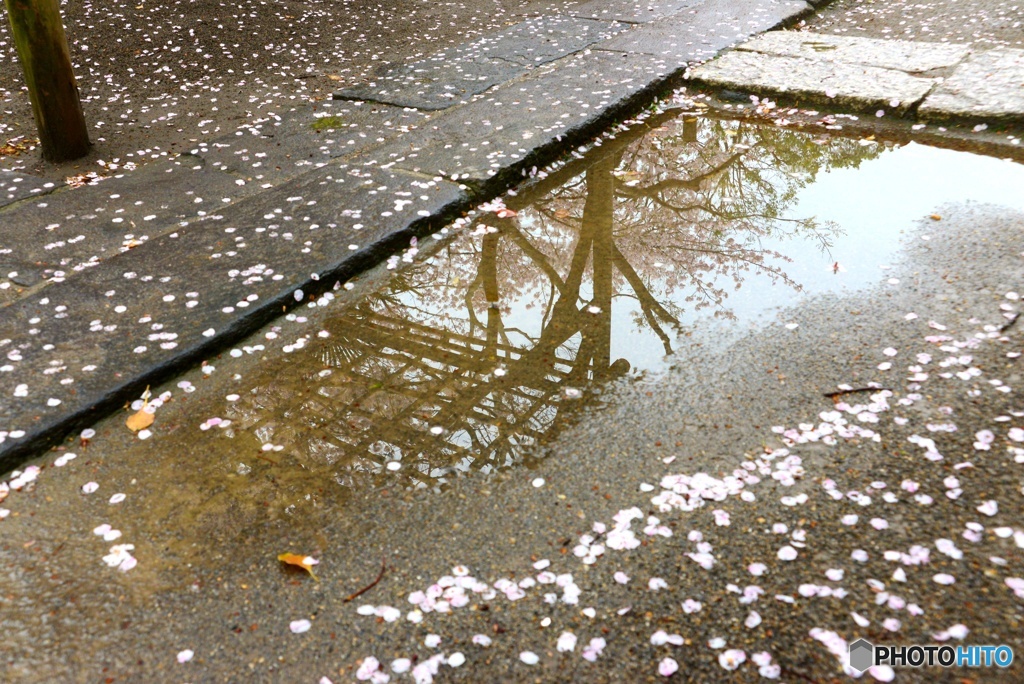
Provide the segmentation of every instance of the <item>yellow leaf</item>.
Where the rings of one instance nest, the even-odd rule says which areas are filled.
[[[152,425],[155,419],[155,415],[146,411],[145,406],[126,420],[126,425],[133,433]]]
[[[941,220],[941,216],[937,214],[933,214],[929,217],[933,220],[937,221]]]
[[[291,553],[283,553],[278,555],[278,560],[292,566],[300,567],[308,572],[315,580],[319,581],[312,569],[313,566],[319,563],[319,561],[309,556],[305,556]]]
[[[139,411],[128,418],[125,425],[133,432],[146,428],[153,424],[155,417],[154,413],[146,411],[149,405],[149,399],[151,395],[148,385],[142,395],[143,405]]]

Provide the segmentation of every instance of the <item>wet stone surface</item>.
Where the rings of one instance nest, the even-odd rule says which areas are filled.
[[[440,52],[427,59],[388,70],[368,84],[362,84],[339,90],[333,95],[337,99],[367,100],[429,110],[445,109],[499,84],[526,73],[529,69],[579,51],[592,44],[609,37],[627,28],[626,24],[555,15],[549,15],[530,19],[480,40]]]
[[[601,43],[601,49],[656,55],[674,64],[707,60],[722,50],[739,42],[748,35],[771,29],[784,22],[792,20],[808,10],[809,6],[801,0],[774,0],[768,3],[757,0],[707,0],[692,9],[685,9],[676,15],[657,22],[641,26]]]
[[[920,108],[922,118],[949,118],[958,117],[996,122],[1024,122],[1024,51],[1004,48],[974,53],[967,59],[929,95]]]
[[[60,185],[59,184],[24,173],[0,168],[0,207],[40,194],[47,194]]]
[[[459,109],[457,116],[432,121],[391,144],[371,151],[355,160],[371,160],[378,164],[390,164],[412,171],[449,176],[457,174],[460,182],[490,183],[495,187],[506,178],[522,178],[520,170],[545,149],[554,149],[565,138],[581,140],[612,120],[617,112],[627,109],[630,103],[652,95],[656,83],[671,70],[660,60],[647,56],[596,51],[569,58],[550,70],[540,70],[519,81],[511,83]]]
[[[925,98],[938,80],[912,76],[901,71],[847,63],[779,56],[770,56],[736,49],[694,70],[693,78],[708,85],[758,94],[778,94],[812,102],[826,101],[837,106],[853,109],[883,109],[903,113]]]
[[[1005,48],[986,50],[967,45],[877,39],[802,32],[775,31],[757,37],[695,70],[692,76],[708,85],[761,94],[774,94],[851,109],[876,109],[904,114],[911,109],[924,120],[939,119],[1010,123],[1021,121],[1024,99],[1020,83],[1024,77],[1024,51]]]
[[[497,84],[508,80],[525,72],[525,68],[502,60],[485,58],[469,61],[456,62],[442,56],[436,59],[395,68],[369,84],[352,86],[335,92],[333,98],[343,100],[365,100],[428,110],[441,110],[462,102],[471,96],[485,91]]]
[[[735,49],[787,57],[796,57],[820,61],[858,64],[913,73],[925,72],[954,67],[964,60],[970,52],[969,46],[964,45],[864,38],[853,36],[840,36],[801,31],[770,31],[739,45]]]
[[[609,21],[619,21],[633,23],[646,23],[669,16],[677,14],[682,11],[702,4],[706,0],[652,0],[644,2],[637,2],[630,0],[591,0],[567,11],[576,16]]]
[[[199,145],[190,151],[212,166],[232,174],[246,182],[231,196],[237,198],[240,192],[251,194],[296,177],[338,158],[381,143],[417,127],[429,118],[427,112],[372,103],[324,101],[273,114],[254,121],[237,132]]]
[[[152,250],[127,250],[89,269],[87,280],[79,277],[56,283],[5,308],[0,325],[0,349],[8,348],[6,372],[0,375],[0,392],[15,399],[0,408],[0,419],[7,427],[1,447],[4,459],[15,458],[35,440],[70,430],[124,400],[123,393],[154,382],[180,359],[196,360],[214,337],[244,334],[302,299],[303,293],[326,289],[380,258],[376,251],[395,248],[415,234],[409,228],[424,216],[443,215],[449,206],[465,200],[454,184],[389,171],[338,167],[311,172],[285,189],[265,192],[187,227],[155,238]],[[338,216],[338,201],[362,208]]]
[[[384,106],[356,103],[323,103],[315,107],[305,106],[273,114],[229,135],[196,146],[187,153],[89,185],[42,197],[38,200],[0,210],[4,229],[0,245],[21,263],[31,264],[47,278],[69,277],[126,250],[146,247],[149,240],[220,212],[233,203],[262,192],[319,167],[340,156],[350,154],[415,127],[427,117],[423,113]],[[14,301],[19,295],[15,290],[2,290],[0,301]],[[324,118],[333,128],[318,124]],[[0,271],[0,283],[6,274]]]
[[[865,3],[858,0],[833,0],[820,8],[814,15],[807,18],[807,25],[813,31],[849,36],[860,36],[873,38],[968,44],[977,49],[1000,47],[1024,48],[1024,35],[1021,31],[1021,7],[1015,0],[975,0],[967,4],[959,0],[934,0],[923,4],[915,0],[893,0],[883,3]]]

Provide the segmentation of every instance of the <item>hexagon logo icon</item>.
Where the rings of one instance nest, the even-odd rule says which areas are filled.
[[[863,672],[874,664],[874,647],[871,643],[864,639],[859,639],[849,645],[849,659],[851,667],[858,671]]]

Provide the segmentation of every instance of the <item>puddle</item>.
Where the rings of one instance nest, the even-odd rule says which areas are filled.
[[[898,148],[853,139],[826,138],[740,122],[666,114],[647,126],[624,132],[520,195],[504,198],[515,217],[488,212],[454,237],[432,240],[390,260],[396,272],[388,284],[351,309],[322,321],[324,332],[280,367],[266,368],[227,410],[236,439],[283,447],[283,454],[310,469],[326,469],[337,483],[434,487],[460,472],[489,472],[521,462],[532,444],[553,437],[574,413],[600,400],[601,389],[610,380],[664,369],[681,335],[723,340],[774,321],[776,311],[811,295],[861,288],[884,280],[885,267],[897,258],[901,235],[947,202],[982,201],[1023,206],[1024,169],[1016,164],[913,144]]]
[[[435,489],[462,473],[489,473],[530,462],[533,446],[553,438],[580,413],[599,405],[610,382],[665,370],[682,340],[695,337],[716,345],[778,321],[778,310],[813,295],[842,292],[886,282],[885,266],[900,258],[900,241],[940,233],[943,221],[926,218],[949,202],[992,202],[1024,209],[1024,167],[1003,161],[911,144],[900,148],[842,138],[828,138],[740,122],[664,114],[616,136],[504,202],[510,212],[483,212],[461,229],[425,239],[364,280],[386,283],[351,304],[305,309],[238,346],[243,358],[210,360],[222,368],[207,380],[197,371],[188,376],[201,391],[192,398],[170,383],[175,401],[158,414],[154,437],[142,443],[128,436],[121,414],[103,422],[93,448],[132,451],[128,459],[107,459],[107,478],[118,491],[131,491],[165,535],[151,540],[171,564],[173,555],[216,563],[216,554],[195,555],[224,541],[259,537],[259,524],[338,511],[350,491]],[[197,426],[213,415],[229,421],[202,431]]]

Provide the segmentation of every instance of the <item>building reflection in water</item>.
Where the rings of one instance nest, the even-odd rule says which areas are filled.
[[[262,442],[280,445],[305,468],[330,471],[341,485],[403,482],[405,486],[436,487],[461,471],[490,471],[523,462],[526,447],[553,437],[581,408],[595,402],[604,383],[635,371],[646,360],[631,357],[631,340],[653,335],[666,355],[685,326],[699,324],[699,313],[729,317],[728,296],[748,278],[779,287],[799,287],[785,275],[785,256],[763,245],[788,240],[813,240],[826,251],[836,228],[786,214],[800,190],[829,168],[855,165],[882,152],[842,138],[823,143],[796,132],[668,112],[618,135],[518,196],[505,198],[515,217],[486,214],[456,237],[431,243],[412,263],[397,271],[385,289],[327,322],[328,338],[311,345],[281,371],[263,377],[231,409],[235,425]]]

